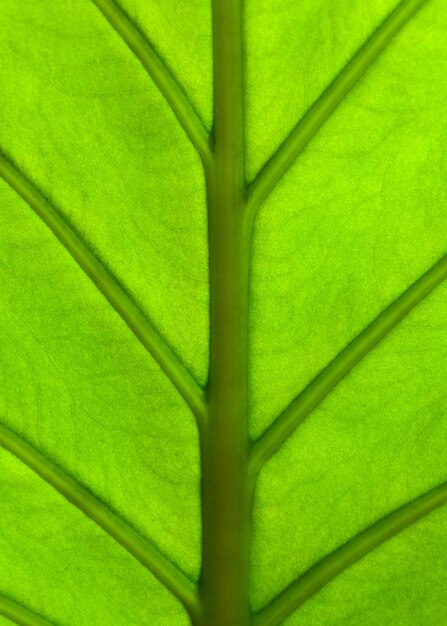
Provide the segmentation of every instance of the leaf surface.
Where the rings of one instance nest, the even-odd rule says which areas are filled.
[[[252,242],[250,284],[249,432],[256,441],[310,382],[385,309],[447,253],[447,126],[447,7],[443,0],[428,0],[400,29],[334,110],[258,209]],[[0,12],[2,60],[0,64],[0,151],[88,247],[114,282],[139,310],[199,390],[205,386],[208,374],[209,313],[206,190],[201,160],[159,89],[93,0],[57,2],[4,0]],[[162,368],[51,230],[7,180],[0,180],[0,423],[78,483],[193,582],[199,578],[201,554],[199,439],[194,415]],[[446,344],[447,286],[441,281],[321,401],[260,470],[254,501],[251,553],[251,605],[259,612],[298,576],[379,519],[447,480]],[[0,594],[56,626],[187,625],[190,619],[181,604],[134,556],[6,448],[0,448]],[[246,0],[244,10],[246,176],[251,183],[302,117],[397,5],[394,1],[317,1]],[[440,624],[447,620],[445,538],[447,509],[440,508],[365,555],[302,605],[284,623],[306,625]],[[205,133],[212,125],[211,3],[199,1],[120,0],[119,5],[152,45],[188,99]]]

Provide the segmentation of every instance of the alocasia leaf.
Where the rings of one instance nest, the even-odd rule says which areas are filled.
[[[0,624],[79,626],[130,625],[178,626],[411,625],[436,626],[447,623],[447,493],[446,292],[447,264],[447,5],[444,0],[342,0],[243,0],[5,0],[1,3],[0,188],[1,353],[0,442]]]

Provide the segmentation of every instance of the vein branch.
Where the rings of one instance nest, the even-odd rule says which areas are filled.
[[[76,481],[22,439],[0,424],[0,444],[19,459],[104,530],[131,554],[155,576],[185,607],[192,616],[196,617],[199,611],[198,593],[194,584],[152,544],[142,537],[110,509]],[[42,624],[37,621],[29,624]]]
[[[40,616],[36,613],[3,595],[0,595],[0,614],[13,622],[22,626],[51,626],[50,622]]]
[[[302,118],[270,159],[264,166],[251,186],[247,208],[250,215],[250,219],[254,219],[258,209],[277,185],[280,180],[321,127],[334,112],[351,90],[360,80],[374,61],[406,23],[427,0],[403,0],[371,36]]]
[[[48,201],[44,197],[33,183],[22,174],[13,164],[0,153],[0,175],[27,203],[52,231],[116,311],[155,360],[174,385],[195,414],[200,427],[204,426],[206,419],[206,412],[203,392],[142,312],[132,301],[102,263],[90,250],[81,238]]]
[[[162,60],[149,42],[137,27],[114,0],[92,0],[122,39],[133,52],[141,63],[168,103],[180,124],[201,158],[205,168],[209,167],[211,159],[211,153],[208,135],[201,121],[181,87],[172,75]]]
[[[265,462],[271,457],[298,426],[353,368],[420,303],[443,281],[447,278],[447,255],[445,255],[388,307],[346,347],[335,357],[331,363],[316,376],[313,380],[288,406],[282,413],[258,439],[252,446],[251,467],[252,474],[256,475]]]
[[[439,486],[412,500],[378,521],[327,556],[294,581],[259,613],[255,617],[253,622],[254,626],[278,626],[297,608],[350,566],[393,537],[437,508],[447,503],[447,482]]]

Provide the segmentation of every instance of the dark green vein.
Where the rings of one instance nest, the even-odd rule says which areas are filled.
[[[80,237],[44,197],[31,181],[26,177],[0,153],[0,175],[28,204],[47,225],[77,262],[155,360],[174,385],[193,411],[201,427],[205,424],[206,414],[203,392],[140,310],[123,290],[99,259],[95,257]]]
[[[289,585],[280,595],[275,598],[259,613],[255,617],[253,622],[254,626],[278,626],[297,608],[350,566],[393,537],[437,508],[447,503],[447,482],[439,486],[406,504],[375,523],[340,547],[311,568],[304,574]]]
[[[214,161],[212,171],[207,177],[210,318],[210,354],[209,377],[207,389],[209,424],[207,436],[201,438],[202,567],[200,581],[204,620],[201,626],[249,626],[249,571],[250,501],[247,480],[248,468],[247,385],[249,251],[247,237],[243,227],[245,188],[244,165],[245,160],[243,107],[243,0],[212,0],[214,103],[213,136]]]
[[[443,281],[447,278],[447,255],[441,259],[427,272],[415,282],[398,298],[387,308],[347,346],[343,349],[325,369],[321,371],[305,389],[297,396],[254,444],[252,449],[251,466],[252,475],[256,475],[259,470],[268,458],[277,450],[296,428],[350,371],[407,315],[422,301]]]
[[[13,622],[22,626],[51,626],[51,623],[30,610],[4,596],[0,595],[0,614]]]
[[[298,123],[260,172],[250,188],[247,209],[251,220],[255,217],[257,210],[320,128],[333,113],[351,90],[360,80],[377,57],[384,50],[394,37],[405,24],[427,0],[403,0],[366,42]]]
[[[199,604],[196,586],[179,570],[154,546],[142,537],[125,522],[86,489],[19,437],[3,426],[0,426],[0,444],[24,463],[104,530],[150,571],[183,604],[190,614],[196,618],[199,613]]]
[[[200,156],[206,169],[210,165],[211,154],[208,136],[202,123],[182,89],[151,45],[137,27],[117,4],[114,0],[92,0],[127,45],[135,54],[168,103],[183,129]]]

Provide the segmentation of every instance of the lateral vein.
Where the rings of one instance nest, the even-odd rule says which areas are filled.
[[[3,595],[0,595],[0,614],[13,622],[22,626],[53,626],[50,622],[40,616],[36,613],[14,601]]]
[[[254,220],[256,213],[259,208],[276,186],[279,181],[295,161],[299,155],[326,121],[334,112],[380,54],[408,21],[427,0],[403,0],[370,37],[302,118],[261,170],[250,188],[247,209],[250,219]]]
[[[297,427],[356,365],[422,301],[442,282],[447,278],[447,255],[445,255],[417,280],[386,309],[331,361],[287,407],[255,442],[252,447],[251,466],[252,475],[256,475],[266,461],[274,454]]]
[[[327,556],[294,581],[254,617],[253,626],[276,626],[280,624],[295,610],[346,569],[368,554],[376,548],[428,514],[439,507],[447,503],[447,482],[446,482],[398,508],[369,527]]]
[[[27,443],[4,426],[0,425],[0,444],[19,459],[98,525],[117,542],[122,546],[144,566],[176,597],[180,600],[191,615],[197,616],[199,609],[198,595],[195,584],[191,581],[153,545],[141,536],[91,493],[53,463]]]
[[[203,124],[188,99],[183,90],[149,42],[138,28],[114,0],[92,0],[118,34],[139,60],[170,106],[178,121],[200,156],[205,168],[209,167],[211,159],[211,153],[209,139]]]
[[[187,403],[195,415],[200,427],[204,427],[206,410],[203,392],[142,312],[132,301],[102,263],[90,250],[81,238],[48,201],[44,197],[33,183],[28,179],[4,156],[0,153],[0,175],[11,188],[15,190],[47,225],[116,311],[155,360]]]

